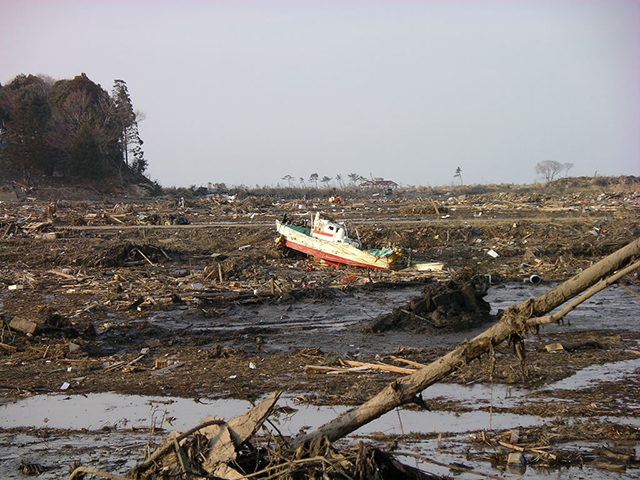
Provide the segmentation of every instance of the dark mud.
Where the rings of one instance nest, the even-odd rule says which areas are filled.
[[[142,458],[147,444],[158,444],[164,429],[186,430],[208,414],[230,418],[251,406],[247,400],[220,399],[229,395],[254,399],[271,389],[283,388],[288,393],[280,403],[287,408],[275,420],[280,431],[289,436],[316,427],[348,408],[345,404],[361,403],[394,378],[395,374],[367,372],[350,376],[306,375],[302,368],[306,363],[335,364],[339,357],[387,361],[390,353],[426,363],[475,332],[449,332],[438,335],[420,335],[413,332],[394,331],[370,335],[361,330],[377,312],[406,302],[423,287],[410,286],[393,290],[344,294],[337,302],[305,300],[296,308],[235,306],[224,315],[224,324],[198,317],[178,316],[169,327],[170,318],[145,319],[151,329],[157,324],[204,339],[221,329],[237,331],[236,346],[225,355],[213,346],[185,347],[157,345],[151,348],[157,360],[163,350],[172,351],[168,362],[183,363],[173,372],[154,376],[155,370],[105,372],[102,366],[71,363],[59,373],[51,361],[48,373],[59,378],[50,388],[56,390],[67,381],[70,385],[67,391],[7,401],[0,409],[0,423],[6,427],[2,437],[3,478],[19,478],[15,468],[20,461],[39,463],[51,469],[40,478],[59,478],[65,467],[75,460],[123,472],[132,466],[132,457]],[[636,445],[640,419],[640,356],[629,351],[639,351],[636,313],[640,302],[619,287],[599,293],[568,316],[564,325],[552,325],[527,341],[529,371],[526,376],[507,347],[496,352],[496,363],[492,370],[480,361],[463,368],[447,382],[429,388],[422,395],[430,410],[404,410],[390,413],[353,435],[405,452],[428,471],[441,474],[448,469],[426,464],[420,458],[448,463],[459,462],[491,474],[492,468],[483,465],[491,445],[472,442],[482,431],[485,438],[515,429],[522,433],[533,429],[552,428],[560,418],[565,422],[611,422],[626,426],[625,446]],[[486,300],[496,309],[545,292],[551,285],[509,284],[490,287]],[[547,353],[543,348],[547,343],[596,337],[605,348],[571,353]],[[571,438],[561,442],[562,448],[592,458],[597,445],[610,445],[615,439]],[[620,474],[587,467],[583,471],[570,468],[571,475],[588,472],[591,478],[621,478]],[[90,394],[118,384],[116,391],[136,393],[159,391],[161,396],[125,396],[111,393]],[[547,478],[548,471],[530,467],[523,478]],[[623,478],[640,478],[629,465]],[[336,312],[352,312],[347,319],[337,318]],[[217,350],[221,358],[207,358]],[[264,323],[259,333],[251,329]],[[602,314],[604,306],[614,315]]]
[[[351,406],[363,403],[399,374],[369,370],[340,375],[304,373],[307,365],[339,367],[347,360],[401,364],[397,358],[427,364],[489,326],[491,319],[463,330],[426,328],[421,331],[401,325],[379,333],[366,333],[373,320],[407,305],[431,282],[464,282],[479,276],[492,283],[485,298],[495,316],[498,310],[535,296],[631,240],[640,230],[635,210],[608,208],[599,213],[578,208],[568,217],[528,205],[526,220],[516,210],[484,200],[481,206],[462,199],[448,207],[449,218],[436,218],[412,202],[352,205],[342,213],[356,222],[361,236],[368,244],[399,244],[412,249],[415,260],[445,260],[447,271],[435,278],[411,271],[369,273],[354,269],[333,269],[309,259],[273,249],[274,234],[269,224],[210,226],[206,222],[269,221],[289,206],[282,204],[244,204],[241,211],[231,204],[191,204],[191,226],[130,225],[128,221],[153,214],[168,215],[161,205],[133,205],[119,212],[114,206],[62,204],[51,226],[28,230],[13,225],[0,244],[0,313],[3,323],[0,353],[0,465],[2,478],[22,478],[19,466],[40,465],[46,470],[38,478],[65,478],[72,461],[122,473],[161,439],[159,429],[186,429],[206,414],[230,417],[271,391],[285,390],[277,425],[286,436],[315,428]],[[527,353],[524,365],[507,344],[497,347],[492,357],[473,362],[422,394],[429,411],[411,406],[388,414],[345,440],[352,443],[359,434],[382,447],[408,455],[428,472],[449,473],[449,469],[425,463],[425,459],[464,464],[484,473],[516,479],[522,474],[507,472],[504,441],[515,430],[530,446],[550,448],[558,461],[528,450],[525,478],[640,478],[634,460],[622,464],[604,460],[600,448],[637,449],[640,423],[638,297],[615,284],[581,305],[559,325],[550,325],[524,339]],[[550,353],[545,345],[596,341],[602,348]],[[28,320],[35,330],[29,334],[8,327],[12,319]],[[10,213],[16,220],[34,212],[34,205],[15,205]],[[72,226],[75,216],[101,225]],[[624,281],[637,292],[637,275]],[[534,273],[543,279],[537,284],[526,282]],[[491,249],[500,254],[496,259],[486,253]]]

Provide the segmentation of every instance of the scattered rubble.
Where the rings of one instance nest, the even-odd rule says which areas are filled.
[[[211,392],[253,398],[285,386],[315,403],[360,403],[391,379],[422,367],[443,351],[410,349],[389,341],[395,334],[432,335],[468,330],[492,319],[484,296],[490,283],[514,282],[545,285],[568,278],[640,235],[640,192],[627,184],[618,191],[531,190],[490,193],[428,192],[406,196],[353,197],[341,192],[342,202],[330,203],[328,198],[287,198],[218,195],[185,199],[74,201],[37,200],[37,190],[19,199],[0,201],[0,359],[0,387],[6,398],[61,389],[67,394],[114,390],[140,393],[203,396]],[[372,292],[421,287],[421,296],[376,318],[362,313],[372,338],[383,338],[378,347],[339,355],[327,348],[307,349],[295,344],[277,345],[267,327],[277,319],[265,318],[237,332],[226,320],[229,311],[240,310],[251,316],[259,305],[271,305],[283,321],[292,312],[314,302],[333,308],[348,298]],[[335,268],[274,248],[276,218],[322,210],[348,222],[363,244],[409,248],[414,261],[444,261],[445,274],[435,279],[427,272],[370,272],[351,267]],[[541,340],[529,354],[530,370],[525,378],[508,348],[499,351],[492,372],[474,363],[459,369],[453,379],[460,383],[493,381],[543,383],[590,364],[636,357],[635,332],[578,338],[571,334]],[[283,471],[303,477],[319,469],[343,468],[354,479],[381,466],[407,468],[369,445],[340,451],[323,448],[329,459],[318,460],[311,454],[284,463],[273,437],[257,438],[254,431],[242,444],[233,444],[235,460],[262,457],[251,469],[270,475]],[[201,468],[202,452],[212,439],[198,430],[168,446],[171,455],[138,472],[150,476]],[[493,461],[486,452],[496,449],[495,465],[507,468],[510,453],[514,453],[511,466],[536,463],[540,444],[506,441],[517,448],[500,446],[500,440],[486,437],[475,458]],[[215,329],[173,323],[177,317],[215,324]],[[548,350],[571,356],[571,363],[563,365],[543,347],[556,344]],[[624,279],[632,293],[637,289],[638,275]],[[286,327],[307,339],[307,325]],[[38,464],[24,460],[23,471],[39,472]],[[587,459],[614,463],[602,452]],[[635,459],[628,458],[625,468],[635,468]],[[581,402],[571,413],[589,408]]]

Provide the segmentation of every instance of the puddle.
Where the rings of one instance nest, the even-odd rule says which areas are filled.
[[[589,388],[599,383],[608,382],[617,382],[640,374],[640,358],[617,362],[613,362],[602,365],[594,365],[584,368],[575,374],[571,376],[547,386],[543,389],[550,391],[564,389],[576,390],[583,388]]]
[[[474,448],[469,451],[467,439],[463,436],[446,438],[441,443],[442,448],[438,448],[437,440],[422,441],[401,445],[394,453],[403,463],[433,474],[461,480],[469,480],[487,477],[520,480],[555,480],[578,479],[603,480],[640,479],[640,470],[630,467],[623,473],[594,468],[587,466],[548,470],[526,465],[507,466],[504,472],[492,468],[489,464],[470,461],[466,453],[474,453]],[[431,460],[445,464],[463,465],[473,469],[473,473],[463,473],[429,462]],[[593,445],[567,444],[570,448],[587,453],[593,450]]]
[[[85,464],[109,471],[124,471],[139,462],[144,456],[147,445],[157,446],[165,433],[151,434],[148,428],[141,429],[136,433],[131,431],[131,427],[160,427],[182,431],[197,425],[203,416],[212,415],[228,419],[250,409],[249,402],[238,400],[212,400],[199,403],[191,399],[118,395],[110,392],[85,396],[46,395],[27,398],[0,406],[0,424],[4,427],[42,427],[79,430],[88,429],[85,433],[49,433],[44,436],[26,433],[11,433],[0,431],[0,478],[23,478],[16,467],[21,460],[40,463],[53,469],[38,478],[61,478],[68,475],[68,468],[72,461],[79,459]],[[468,435],[483,431],[523,428],[543,425],[550,420],[530,415],[495,414],[485,411],[457,412],[394,410],[358,430],[354,435],[363,436],[378,433],[389,435],[402,435],[411,433],[432,434],[455,434],[443,437],[440,447],[437,440],[401,441],[397,453],[407,463],[432,473],[446,475],[451,473],[446,469],[403,454],[415,455],[445,463],[470,463],[462,453],[469,448]],[[280,432],[288,436],[314,429],[348,409],[349,407],[294,406],[288,396],[279,401],[280,406],[288,404],[297,409],[293,414],[273,414],[270,419]],[[577,469],[542,474],[529,468],[524,474],[518,473],[517,477],[504,473],[503,477],[532,479],[567,478],[568,472],[577,472]],[[453,388],[445,384],[444,388],[454,397],[475,394],[475,400],[492,392],[479,386]],[[622,478],[620,474],[610,475],[606,472],[592,471],[586,477],[604,480]],[[499,473],[487,464],[473,462],[474,471],[495,475]],[[640,425],[640,419],[616,418],[617,422]],[[511,399],[518,399],[525,393],[519,390]],[[110,431],[100,431],[105,426],[112,427]],[[461,473],[457,478],[470,478]],[[434,388],[434,394],[444,393]],[[627,475],[623,478],[640,478]]]
[[[98,393],[84,396],[55,394],[34,396],[0,405],[0,425],[6,428],[21,427],[98,430],[106,426],[117,429],[128,429],[132,427],[157,427],[185,430],[199,423],[200,419],[208,415],[229,419],[248,410],[252,406],[248,401],[232,399],[193,399],[174,397],[154,397],[123,395],[112,393]],[[465,385],[438,383],[424,390],[422,395],[425,400],[448,402],[454,401],[475,411],[457,413],[453,412],[401,410],[389,413],[362,428],[358,433],[384,432],[389,433],[407,433],[456,432],[483,429],[499,429],[539,424],[541,420],[533,416],[489,413],[492,407],[512,408],[529,401],[529,395],[536,392],[504,385]],[[600,382],[615,381],[638,374],[640,358],[588,367],[568,378],[540,389],[546,391],[586,388]],[[289,435],[294,435],[304,428],[315,428],[348,409],[344,406],[295,406],[290,395],[281,397],[279,405],[289,405],[298,410],[293,414],[277,418]],[[629,419],[630,423],[640,425],[640,419]]]
[[[0,431],[0,478],[24,478],[15,467],[21,459],[55,467],[37,478],[67,478],[70,463],[75,459],[104,470],[123,471],[143,457],[147,441],[158,442],[163,434],[152,437],[147,427],[153,426],[182,431],[197,425],[202,417],[209,415],[230,418],[247,411],[250,405],[247,401],[210,399],[199,403],[191,399],[178,398],[158,397],[127,396],[104,393],[84,396],[52,395],[38,396],[0,404],[0,426],[4,428],[23,427],[73,429],[87,429],[87,433],[53,433],[45,435]],[[337,297],[334,302],[300,302],[288,310],[286,305],[254,305],[231,309],[221,318],[213,320],[196,317],[158,315],[152,320],[168,328],[224,329],[267,328],[274,332],[268,340],[279,348],[315,346],[337,352],[380,352],[382,341],[386,349],[402,345],[409,348],[449,347],[484,330],[486,325],[470,332],[426,336],[403,332],[380,335],[363,334],[358,330],[361,323],[406,302],[420,293],[421,286],[382,292],[360,292]],[[468,447],[468,435],[479,430],[496,430],[543,425],[550,419],[524,415],[490,413],[490,407],[511,408],[529,400],[530,391],[502,385],[462,385],[440,383],[427,388],[422,395],[427,400],[455,401],[475,410],[461,413],[395,410],[358,430],[355,434],[455,433],[445,440],[461,453]],[[637,313],[640,309],[640,301],[619,287],[610,287],[584,303],[566,317],[571,329],[578,330],[617,328],[623,331],[637,329]],[[604,381],[613,382],[639,374],[640,358],[627,361],[589,367],[568,378],[549,386],[543,390],[587,388]],[[287,404],[297,409],[294,414],[271,417],[278,429],[285,435],[295,435],[302,430],[312,430],[345,411],[348,407],[295,406],[289,397],[280,400],[279,405]],[[640,477],[636,468],[624,474],[574,469],[541,473],[529,468],[524,474],[500,473],[485,463],[473,462],[476,471],[509,478],[541,479],[592,478],[603,480]],[[492,286],[487,297],[494,311],[542,294],[553,285],[516,284]],[[447,453],[438,449],[434,440],[400,444],[401,451],[412,452],[446,463],[456,462],[468,463],[463,454]],[[406,462],[434,473],[450,475],[450,470],[407,458]],[[615,422],[640,426],[640,418],[618,417]],[[550,325],[544,328],[551,332],[567,327]],[[138,433],[129,431],[130,427],[146,427]],[[463,474],[455,477],[463,479],[476,477]],[[313,332],[313,335],[301,335],[300,330]],[[99,431],[107,425],[112,431]]]
[[[148,433],[120,432],[116,433],[102,432],[93,432],[58,434],[5,433],[0,430],[0,479],[23,479],[28,478],[19,471],[18,466],[21,462],[38,464],[46,468],[45,472],[35,477],[39,480],[50,479],[67,479],[70,474],[70,467],[74,461],[103,471],[124,472],[137,464],[144,456],[148,444],[158,445],[159,441],[150,441]]]
[[[249,402],[238,400],[212,400],[199,403],[191,399],[158,397],[129,396],[110,393],[83,396],[49,395],[36,396],[0,405],[0,424],[5,428],[30,427],[80,430],[87,429],[86,434],[51,432],[42,438],[38,434],[0,432],[0,478],[23,478],[16,468],[21,460],[53,466],[51,472],[43,474],[38,478],[62,478],[73,460],[105,470],[125,471],[143,458],[147,443],[158,445],[165,433],[150,434],[150,426],[182,431],[197,425],[204,416],[211,415],[229,419],[250,409]],[[481,430],[531,426],[542,423],[543,419],[531,416],[507,414],[492,414],[481,411],[458,414],[450,412],[394,410],[358,430],[357,435],[380,433],[384,434],[470,432]],[[282,434],[289,436],[314,429],[348,409],[344,406],[294,406],[289,397],[279,401],[280,406],[288,404],[297,410],[291,414],[274,414],[269,419]],[[138,433],[131,432],[131,427],[139,427]],[[111,427],[108,431],[100,431],[104,427]]]
[[[0,424],[5,428],[27,427],[42,428],[99,430],[104,427],[123,429],[157,427],[168,429],[185,430],[198,424],[202,418],[208,415],[228,419],[247,411],[252,405],[247,401],[228,399],[197,402],[191,399],[158,397],[130,396],[111,393],[101,393],[84,396],[54,395],[34,396],[0,406]],[[398,410],[389,413],[361,428],[359,434],[382,432],[387,434],[443,432],[509,428],[514,425],[529,426],[537,424],[541,421],[538,417],[507,414],[492,414],[481,411],[458,413],[434,411],[420,411]],[[302,429],[315,428],[350,408],[345,406],[296,406],[286,397],[280,400],[279,405],[287,404],[298,410],[293,414],[274,417],[281,431],[288,435],[296,435]]]
[[[211,415],[228,419],[247,411],[251,406],[248,401],[229,399],[202,399],[197,402],[190,398],[130,396],[111,393],[86,395],[41,395],[0,404],[0,423],[4,428],[23,427],[81,430],[87,429],[86,433],[49,433],[43,437],[37,434],[0,432],[0,478],[23,478],[16,467],[21,460],[40,463],[52,469],[38,477],[45,479],[66,477],[70,463],[77,459],[88,465],[108,471],[124,471],[143,459],[147,445],[157,446],[165,433],[150,434],[150,426],[172,430],[183,431],[198,424],[203,417]],[[418,411],[396,409],[355,431],[355,437],[381,433],[386,435],[425,434],[447,434],[439,445],[437,440],[400,441],[396,452],[406,463],[435,474],[452,475],[449,470],[421,460],[415,456],[447,463],[471,464],[475,472],[531,480],[576,477],[610,480],[623,478],[621,474],[588,469],[572,469],[547,473],[530,468],[523,472],[499,473],[485,462],[469,462],[463,453],[469,449],[468,436],[481,431],[514,429],[545,425],[550,419],[534,416],[491,412],[489,406],[508,407],[526,401],[530,391],[501,385],[478,385],[436,384],[422,392],[425,399],[455,401],[475,409],[470,412]],[[311,431],[350,408],[345,406],[295,406],[290,395],[281,397],[278,406],[289,405],[297,410],[290,414],[276,413],[269,419],[282,434],[292,437],[302,431]],[[640,359],[592,367],[556,385],[578,386],[600,379],[612,379],[606,372],[622,375],[634,373],[640,363]],[[603,417],[599,419],[640,426],[640,418],[626,417],[611,419]],[[639,478],[631,469],[624,478]],[[456,474],[456,478],[476,478],[465,474]],[[131,431],[131,427],[138,427],[138,433]]]

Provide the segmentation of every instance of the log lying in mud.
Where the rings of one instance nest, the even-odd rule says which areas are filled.
[[[418,393],[446,377],[459,367],[491,351],[494,347],[510,337],[514,339],[517,354],[522,345],[521,340],[530,326],[557,321],[556,315],[544,315],[591,287],[581,298],[586,298],[614,282],[622,275],[630,272],[640,267],[640,262],[629,265],[632,259],[640,254],[640,237],[621,249],[606,257],[582,272],[535,299],[528,299],[505,310],[498,322],[471,340],[462,343],[451,352],[412,374],[395,380],[367,402],[348,411],[314,431],[297,437],[293,442],[296,447],[323,436],[332,442],[341,438],[397,407],[413,401]],[[575,308],[574,302],[570,303],[568,311]],[[611,275],[619,269],[618,275]]]

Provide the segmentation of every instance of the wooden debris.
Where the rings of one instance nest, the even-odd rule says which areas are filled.
[[[47,273],[51,273],[71,280],[77,281],[81,280],[86,277],[81,276],[73,275],[57,270],[48,270]]]
[[[157,376],[158,375],[162,375],[177,368],[184,366],[186,364],[183,362],[177,361],[162,368],[151,372],[151,375]]]
[[[1,348],[10,352],[15,352],[17,351],[17,347],[11,345],[5,344],[7,343],[0,342],[0,348]]]
[[[69,477],[69,480],[72,480],[85,478],[85,475],[97,475],[100,477],[105,478],[109,480],[130,480],[129,478],[103,471],[88,467],[80,466],[75,468]]]
[[[502,446],[521,453],[528,452],[532,452],[538,455],[544,456],[555,460],[556,456],[548,451],[547,452],[548,446],[533,447],[524,447],[508,443],[503,441],[499,441],[498,444]],[[519,462],[513,462],[516,463],[521,463]]]
[[[625,285],[619,282],[617,282],[617,285],[633,295],[639,298],[640,298],[640,294],[637,292],[636,292]]]
[[[562,344],[558,342],[554,342],[554,343],[549,344],[544,347],[545,350],[550,353],[555,353],[564,351],[564,348]]]
[[[400,362],[407,364],[419,369],[424,367],[427,365],[418,362],[412,361],[408,359],[402,358],[403,357],[390,356],[391,359]]]
[[[410,369],[382,363],[366,363],[355,361],[347,360],[343,363],[356,367],[367,367],[372,369],[388,371],[389,372],[407,374],[415,373],[417,369]]]
[[[415,372],[416,370],[383,363],[382,362],[368,363],[350,360],[345,360],[340,362],[351,367],[351,368],[325,366],[313,365],[306,365],[304,369],[306,373],[342,374],[351,373],[360,373],[371,370],[380,370],[395,373],[409,374]]]
[[[157,265],[151,261],[139,248],[136,248],[135,251],[137,251],[150,265],[155,267]]]
[[[507,463],[511,465],[522,465],[526,464],[526,460],[524,454],[521,452],[511,452],[510,454],[509,452],[507,459]]]
[[[202,471],[221,479],[234,479],[245,478],[244,473],[238,470],[237,460],[242,446],[252,437],[263,424],[273,409],[282,392],[274,392],[246,413],[227,421],[210,417],[205,418],[200,425],[182,434],[173,431],[165,440],[162,447],[152,454],[146,461],[132,469],[130,473],[135,479],[141,476],[150,477],[148,470],[155,468],[161,469],[165,475],[169,470],[177,474]],[[202,442],[194,439],[187,448],[187,437],[197,432],[197,437],[207,439],[202,450]],[[184,455],[187,450],[193,452],[188,456]]]
[[[351,368],[337,367],[324,366],[312,365],[305,365],[304,369],[306,373],[336,374],[358,374],[370,369],[370,367],[355,367]]]
[[[621,249],[606,257],[582,272],[535,299],[528,299],[505,310],[500,321],[471,340],[463,343],[447,354],[414,373],[395,380],[367,402],[346,412],[312,432],[301,435],[295,439],[294,444],[300,445],[315,438],[326,436],[331,442],[341,438],[395,408],[411,401],[424,389],[448,376],[459,367],[490,351],[493,347],[514,336],[521,339],[530,327],[536,325],[539,318],[586,290],[585,295],[596,288],[603,288],[617,280],[616,276],[624,272],[629,273],[640,266],[640,262],[633,263],[633,259],[640,254],[640,237]]]

